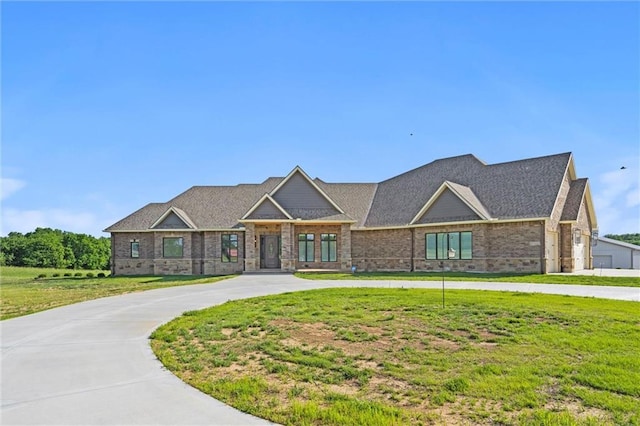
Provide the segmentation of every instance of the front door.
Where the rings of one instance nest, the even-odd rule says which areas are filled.
[[[280,250],[280,237],[276,235],[266,235],[261,237],[261,266],[268,269],[273,268],[280,268],[280,258],[279,254]]]

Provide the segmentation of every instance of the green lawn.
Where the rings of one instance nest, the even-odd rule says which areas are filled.
[[[640,287],[640,277],[618,277],[596,276],[540,274],[494,273],[476,273],[454,272],[444,272],[445,280],[452,281],[504,282],[523,283],[562,284]],[[296,272],[296,276],[306,279],[327,280],[406,280],[410,281],[429,280],[442,280],[443,272],[358,272],[354,274],[346,273],[302,272]]]
[[[231,302],[201,311],[191,312],[161,327],[152,336],[152,348],[165,366],[194,387],[241,410],[285,425],[501,424],[548,425],[640,424],[640,329],[638,303],[563,296],[505,292],[449,291],[446,310],[441,308],[441,294],[438,290],[361,288],[313,290]]]
[[[156,276],[114,277],[96,278],[97,274],[106,271],[80,271],[40,268],[0,267],[1,286],[0,291],[0,319],[6,319],[70,304],[103,297],[158,288],[173,286],[215,282],[226,277],[196,276]],[[86,273],[92,273],[94,277],[87,277]],[[42,274],[47,276],[44,278],[36,278]],[[73,276],[64,277],[65,273]],[[78,278],[73,274],[81,274]]]

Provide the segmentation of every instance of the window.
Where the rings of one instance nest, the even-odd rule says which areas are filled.
[[[321,261],[326,262],[337,262],[337,234],[321,234]]]
[[[168,258],[172,258],[183,257],[183,237],[169,237],[167,238],[163,238],[163,257]]]
[[[430,260],[437,259],[441,260],[450,259],[472,259],[472,232],[467,231],[465,232],[436,233],[429,233],[425,235],[425,253],[426,259]]]
[[[314,234],[298,234],[299,256],[299,261],[306,262],[313,262],[315,258],[314,249]]]
[[[131,242],[131,258],[139,258],[139,242],[135,241],[133,242]]]
[[[227,263],[231,262],[234,263],[238,262],[238,234],[222,234],[222,251],[221,260],[223,263]]]

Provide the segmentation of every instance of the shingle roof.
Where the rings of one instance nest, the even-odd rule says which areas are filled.
[[[570,187],[564,207],[561,218],[562,221],[568,221],[577,220],[580,208],[586,188],[587,182],[587,178],[582,178],[571,182]]]
[[[466,155],[438,160],[379,183],[327,183],[317,178],[312,181],[345,213],[337,215],[335,211],[324,213],[316,209],[310,212],[300,209],[288,212],[293,218],[352,221],[359,227],[403,226],[409,224],[447,180],[463,199],[484,216],[494,219],[541,218],[550,217],[564,177],[571,162],[571,153],[553,155],[492,165],[488,165],[471,155]],[[172,206],[185,213],[197,229],[230,229],[240,227],[240,220],[265,194],[269,194],[286,178],[272,177],[259,184],[243,184],[235,186],[195,186],[165,203],[151,203],[104,230],[108,232],[146,230],[164,213]],[[581,200],[586,180],[581,179],[573,182],[562,217],[572,217]]]
[[[557,195],[571,157],[570,153],[555,155],[492,165],[487,165],[471,155],[441,159],[395,177],[379,184],[370,213],[365,223],[367,227],[402,225],[410,223],[414,216],[418,212],[445,181],[451,181],[470,188],[493,219],[508,219],[542,217],[549,217],[554,206]]]
[[[327,183],[317,178],[314,181],[321,189],[339,205],[352,220],[356,221],[355,226],[359,227],[363,225],[369,211],[377,186],[375,183],[342,183],[338,184],[332,183]]]
[[[167,210],[170,206],[165,203],[150,203],[133,213],[112,225],[104,230],[106,232],[144,230],[149,229]]]
[[[270,178],[261,184],[243,184],[235,186],[194,186],[166,203],[148,205],[106,229],[105,232],[123,231],[146,230],[171,206],[175,207],[185,212],[198,229],[231,229],[239,226],[239,219],[264,195],[269,192],[279,183],[282,178]]]

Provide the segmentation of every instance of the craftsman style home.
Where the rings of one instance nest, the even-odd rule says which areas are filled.
[[[195,186],[167,202],[149,204],[106,229],[111,234],[112,254],[112,274],[117,275],[155,274],[195,274],[216,275],[242,272],[316,270],[367,271],[434,271],[445,267],[455,271],[544,273],[592,268],[591,238],[598,226],[587,179],[576,177],[572,153],[554,155],[489,165],[471,155],[440,159],[379,183],[328,183],[318,178],[312,179],[298,166],[285,177],[270,177],[261,183],[232,186]]]

